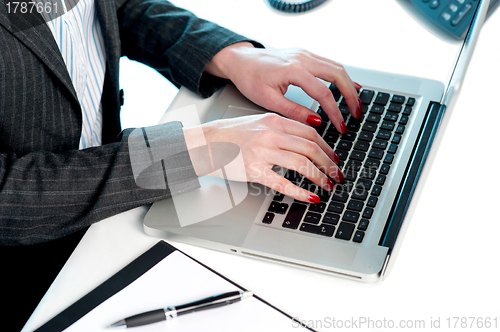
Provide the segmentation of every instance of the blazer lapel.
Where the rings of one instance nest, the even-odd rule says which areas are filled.
[[[16,38],[18,39],[38,57],[54,74],[61,82],[66,89],[77,102],[76,104],[79,105],[78,99],[66,66],[59,49],[50,30],[44,22],[42,17],[36,11],[30,14],[28,13],[21,14],[20,11],[8,13],[7,7],[4,0],[0,0],[0,24]],[[18,26],[11,24],[15,21],[21,25],[21,30]],[[25,29],[22,29],[22,25],[24,25]],[[33,27],[35,21],[37,24]]]

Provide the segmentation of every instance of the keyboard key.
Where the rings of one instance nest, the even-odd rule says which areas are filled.
[[[285,214],[288,208],[288,204],[276,202],[274,200],[273,203],[272,201],[268,210],[270,212],[281,214]]]
[[[388,153],[395,154],[397,152],[398,146],[399,145],[394,144],[390,144],[389,149],[387,151]]]
[[[352,117],[351,117],[347,123],[346,126],[348,131],[353,132],[358,132],[360,128],[361,124],[360,125],[360,120],[356,119]]]
[[[386,175],[387,175],[390,169],[390,165],[388,164],[383,164],[381,168],[380,169],[380,173]]]
[[[361,131],[359,134],[359,139],[367,142],[371,142],[373,139],[373,133],[364,131]]]
[[[403,134],[405,129],[405,126],[401,124],[397,126],[395,132],[397,134]]]
[[[345,121],[346,121],[350,114],[349,108],[345,105],[340,105],[339,108],[340,111],[344,120]],[[345,99],[341,100],[344,101],[344,100]]]
[[[367,167],[375,169],[379,169],[378,168],[380,164],[380,162],[379,160],[371,159],[367,159],[364,164]]]
[[[348,193],[352,190],[353,186],[353,182],[347,180],[341,183],[336,183],[335,186],[335,191]]]
[[[306,210],[307,206],[303,204],[295,203],[294,202],[291,206],[282,226],[283,227],[293,229],[297,229],[300,222]]]
[[[370,146],[369,142],[361,141],[357,141],[357,142],[354,147],[355,150],[363,151],[364,152],[368,151],[368,150]]]
[[[330,202],[330,203],[327,210],[329,211],[327,212],[334,212],[332,213],[342,214],[343,211],[345,206],[344,204],[337,202]]]
[[[409,120],[409,116],[405,115],[402,115],[399,121],[400,124],[405,125],[407,124]]]
[[[366,231],[366,228],[367,230],[369,224],[369,220],[365,219],[361,219],[359,223],[358,224],[358,228],[359,230]]]
[[[335,100],[338,101],[340,99],[341,95],[340,91],[337,86],[333,83],[331,83],[329,88],[331,91],[333,95]]]
[[[390,96],[388,93],[380,92],[377,95],[376,99],[375,99],[374,103],[377,104],[385,106],[386,105],[388,101]]]
[[[388,144],[388,142],[384,140],[376,139],[373,143],[373,147],[381,150],[385,150]]]
[[[347,201],[348,197],[348,192],[347,192],[343,190],[335,190],[334,194],[332,196],[332,200],[338,202],[344,203]]]
[[[376,137],[379,139],[389,140],[391,138],[391,134],[392,135],[390,131],[383,130],[379,130],[379,131]]]
[[[342,219],[343,221],[347,221],[355,223],[358,221],[360,215],[358,212],[352,211],[347,210],[344,214]]]
[[[381,192],[382,188],[383,187],[379,185],[375,185],[372,190],[371,194],[375,196],[379,196]]]
[[[322,121],[328,122],[329,120],[329,118],[325,111],[320,107],[319,106],[317,113],[320,117],[321,117]]]
[[[360,230],[357,230],[354,235],[352,241],[356,243],[361,243],[364,237],[364,232]]]
[[[273,201],[281,202],[283,199],[285,195],[279,192],[276,192],[273,198]]]
[[[325,130],[328,123],[324,121],[322,121],[320,126],[315,127],[315,129],[320,136],[322,136]]]
[[[384,152],[385,151],[374,148],[372,148],[368,156],[370,157],[368,158],[378,159],[376,160],[381,160],[384,154]]]
[[[344,140],[342,140],[338,143],[337,148],[340,149],[348,151],[352,148],[353,143],[350,141]]]
[[[387,112],[385,116],[384,115],[384,120],[395,122],[398,120],[399,116],[399,114],[390,112]]]
[[[391,100],[392,103],[403,104],[404,104],[406,98],[404,96],[398,95],[393,95],[392,99]]]
[[[367,116],[366,121],[371,122],[378,124],[380,121],[381,120],[381,116],[379,114],[371,113]]]
[[[271,224],[273,220],[275,215],[273,213],[267,212],[264,217],[262,222],[266,224]]]
[[[362,166],[362,162],[361,161],[349,159],[346,165],[346,170],[349,171],[354,171],[356,172],[360,170]]]
[[[322,220],[322,224],[323,223],[334,225],[337,225],[340,220],[340,216],[339,214],[331,213],[326,213]]]
[[[348,181],[353,182],[357,179],[359,173],[353,170],[349,170],[348,172],[344,172],[345,179]]]
[[[348,204],[347,209],[350,210],[354,211],[361,212],[364,206],[364,202],[355,200],[350,200]]]
[[[307,212],[304,218],[304,222],[310,223],[313,224],[319,224],[319,223],[321,219],[321,214],[316,213],[312,212]]]
[[[370,104],[372,100],[374,95],[374,92],[375,91],[363,89],[365,90],[362,90],[359,97],[361,101],[362,104]]]
[[[350,132],[345,133],[347,134],[342,134],[341,138],[349,141],[355,141],[357,137],[356,133]]]
[[[328,142],[329,146],[331,144],[335,144],[338,139],[340,135],[336,133],[328,132],[328,131],[324,134],[323,138],[327,144]]]
[[[376,179],[375,184],[379,185],[383,185],[384,184],[386,180],[386,176],[382,174],[379,174]]]
[[[383,162],[387,164],[392,164],[394,157],[394,155],[392,154],[386,154],[386,155]]]
[[[357,187],[356,185],[356,189],[353,192],[351,198],[360,200],[365,201],[368,195],[368,191],[361,187]]]
[[[395,123],[387,121],[383,121],[381,125],[380,124],[380,128],[384,130],[393,131],[395,127]]]
[[[375,177],[376,173],[376,169],[368,167],[364,167],[360,173],[360,178],[365,179],[373,180]]]
[[[360,188],[363,190],[368,191],[370,190],[373,183],[371,180],[365,179],[359,179],[356,184],[357,189],[358,188]]]
[[[401,105],[394,103],[390,103],[389,107],[387,109],[388,112],[393,112],[397,113],[401,112],[402,108],[402,105]]]
[[[331,237],[333,236],[335,229],[335,227],[331,225],[326,224],[324,225],[312,225],[304,223],[300,226],[300,230],[305,232]]]
[[[415,98],[411,97],[409,98],[408,99],[406,105],[409,106],[413,106],[415,103]]]
[[[373,105],[370,110],[370,113],[379,114],[383,114],[385,110],[386,109],[382,106],[378,105]]]
[[[374,196],[370,196],[366,204],[369,207],[374,208],[376,205],[378,201],[378,198]]]
[[[407,116],[411,115],[412,109],[413,108],[409,106],[405,106],[404,110],[403,111],[403,115],[407,115]]]
[[[317,193],[316,191],[316,193],[320,199],[321,202],[328,202],[332,194],[332,192],[321,188]],[[315,205],[314,209],[320,209],[322,203],[317,203],[320,205],[315,204],[311,204],[309,209],[311,210],[311,207]],[[314,211],[317,212],[324,212],[322,211]],[[324,211],[324,208],[323,209]]]
[[[361,151],[353,150],[350,156],[350,159],[354,160],[363,161],[365,159],[366,155],[366,153]]]
[[[391,142],[395,144],[399,144],[401,140],[401,135],[397,134],[396,133],[393,137]]]
[[[363,213],[362,218],[366,219],[370,219],[373,214],[374,211],[373,208],[368,207],[366,208],[365,209]]]
[[[326,206],[327,205],[323,202],[319,202],[321,203],[311,204],[309,206],[309,211],[321,213],[325,210]]]
[[[372,133],[376,131],[378,126],[377,125],[377,124],[370,122],[366,122],[363,126],[362,130],[366,132],[370,132]]]
[[[355,225],[351,223],[345,222],[341,222],[336,233],[335,238],[340,239],[346,240],[350,240],[355,228]]]
[[[338,150],[336,149],[335,151],[338,156],[340,160],[344,161],[348,158],[349,154],[349,152],[345,150],[339,149]]]
[[[291,170],[288,170],[284,177],[292,182],[296,184],[302,180],[303,176],[299,173],[295,171]]]

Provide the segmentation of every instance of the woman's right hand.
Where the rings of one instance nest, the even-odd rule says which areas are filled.
[[[234,143],[239,147],[244,161],[244,166],[226,173],[229,180],[254,182],[259,183],[295,199],[302,201],[315,203],[319,202],[319,197],[315,194],[297,186],[271,169],[275,165],[299,172],[321,188],[331,190],[335,187],[331,179],[337,182],[343,182],[344,176],[337,165],[339,158],[332,149],[318,134],[314,128],[293,120],[271,113],[261,115],[248,116],[211,122],[201,126],[184,128],[184,133],[188,150],[195,170],[198,176],[205,175],[214,171],[212,156],[208,159],[198,152],[204,141],[210,151],[210,143],[219,142]]]

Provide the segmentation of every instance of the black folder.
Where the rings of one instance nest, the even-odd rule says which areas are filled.
[[[135,281],[165,258],[178,249],[163,241],[160,241],[151,248],[103,283],[35,331],[38,332],[48,332],[61,331],[69,327],[95,308],[108,299]],[[268,306],[270,310],[275,310],[290,319],[290,326],[294,325],[295,328],[301,326],[310,331],[315,331],[299,322],[299,320],[291,316],[270,304],[258,296],[254,295],[255,298]],[[196,260],[183,253],[182,254],[227,281],[241,290],[247,290],[222,275]]]

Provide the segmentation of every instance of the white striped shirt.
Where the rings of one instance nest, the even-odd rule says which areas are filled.
[[[80,149],[102,145],[102,108],[101,99],[104,80],[106,57],[101,29],[95,8],[94,0],[65,0],[57,3],[62,5],[65,13],[53,19],[49,14],[44,14],[47,24],[53,35],[65,62],[82,109],[82,131],[80,141]],[[65,2],[70,6],[69,11],[66,10]]]

